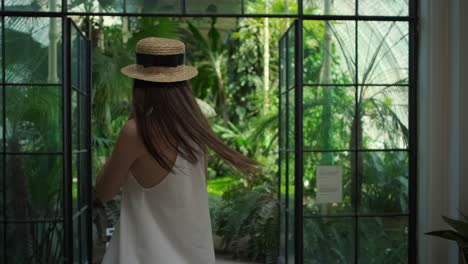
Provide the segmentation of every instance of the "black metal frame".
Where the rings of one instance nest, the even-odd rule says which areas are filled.
[[[83,38],[87,39],[78,29],[71,19],[67,18],[67,14],[64,12],[51,16],[46,13],[36,12],[17,12],[1,11],[2,59],[5,58],[5,17],[16,17],[20,16],[33,17],[48,17],[61,19],[62,43],[61,49],[62,57],[62,83],[46,84],[48,83],[5,83],[5,78],[6,64],[4,59],[2,61],[2,79],[1,83],[2,89],[2,116],[3,124],[6,124],[6,86],[31,86],[35,87],[40,86],[52,86],[62,87],[62,126],[61,130],[63,138],[62,143],[62,151],[38,152],[12,152],[6,150],[6,129],[2,131],[3,137],[2,141],[3,147],[2,153],[3,175],[2,183],[4,187],[2,210],[6,213],[6,159],[7,155],[58,155],[63,157],[63,176],[62,180],[63,210],[63,217],[42,219],[1,219],[0,222],[4,229],[4,233],[2,238],[5,242],[7,238],[6,226],[10,223],[62,223],[64,232],[63,249],[63,259],[64,263],[73,263],[73,216],[72,193],[72,155],[78,152],[73,152],[71,136],[72,135],[71,118],[71,74],[70,69],[71,55],[70,28],[74,25]],[[91,62],[88,58],[86,67],[88,69],[86,81],[87,92],[85,95],[87,99],[85,103],[88,115],[87,120],[87,130],[85,133],[88,135],[86,145],[88,167],[87,175],[91,175],[92,171],[91,142],[91,121],[90,117],[91,109]],[[88,260],[84,263],[92,263],[92,198],[91,194],[92,186],[92,179],[88,176],[85,183],[89,191],[87,196],[84,197],[88,213],[86,221],[89,224],[87,238],[88,248],[86,249],[88,253]],[[90,57],[91,53],[91,44],[87,40],[87,49]],[[9,263],[5,253],[1,263]],[[2,10],[4,5],[2,0]]]
[[[295,264],[304,263],[303,252],[303,176],[304,172],[303,155],[303,91],[302,87],[303,71],[303,19],[299,19],[294,22],[295,24],[295,94],[295,138],[295,171],[294,184],[295,196],[294,200],[295,206],[294,212],[295,224]],[[302,9],[300,7],[300,13],[302,13]]]
[[[65,152],[64,164],[64,210],[64,263],[73,263],[73,211],[72,188],[72,139],[71,104],[72,106],[71,97],[71,69],[69,66],[71,63],[71,31],[70,33],[71,26],[69,20],[62,20],[63,34],[63,68],[64,72],[63,79],[63,87],[64,95],[63,93],[64,131],[64,154]]]
[[[409,141],[409,160],[410,164],[409,173],[409,259],[409,263],[417,263],[417,241],[416,237],[417,203],[417,88],[418,22],[418,0],[410,0],[409,11],[409,16],[363,16],[358,14],[358,1],[356,1],[356,15],[312,15],[303,13],[303,0],[298,0],[298,14],[245,14],[245,0],[241,0],[241,12],[232,14],[205,14],[187,13],[186,0],[181,0],[181,13],[127,13],[125,0],[122,13],[67,12],[67,0],[61,0],[62,8],[61,12],[47,12],[5,11],[4,1],[1,1],[2,36],[5,34],[5,16],[48,17],[62,18],[62,53],[63,59],[62,72],[63,84],[7,84],[11,85],[58,86],[63,85],[63,152],[17,153],[7,152],[4,147],[2,153],[3,172],[5,176],[6,155],[10,154],[23,155],[63,154],[64,160],[64,217],[55,220],[64,222],[65,235],[64,244],[66,263],[71,263],[73,259],[73,237],[71,187],[71,167],[72,163],[71,134],[71,87],[70,81],[71,73],[67,63],[70,62],[70,27],[72,22],[67,16],[114,16],[147,17],[230,17],[234,18],[247,17],[293,18],[296,32],[296,58],[295,99],[295,130],[296,144],[294,149],[284,149],[287,158],[289,152],[295,152],[295,222],[294,226],[295,252],[295,263],[299,264],[303,263],[303,219],[320,216],[303,216],[302,200],[303,194],[303,152],[335,152],[340,150],[313,150],[304,148],[302,134],[303,111],[302,106],[302,87],[313,85],[302,82],[303,45],[302,40],[303,20],[341,20],[356,21],[357,28],[357,21],[409,21],[409,56],[410,60],[409,65],[409,117],[410,130]],[[6,84],[2,80],[2,107],[3,111],[2,118],[4,123],[6,118],[5,104]],[[92,199],[91,194],[86,198],[89,206],[88,223],[92,223]],[[92,258],[92,228],[89,228],[88,249],[90,261]],[[88,136],[87,149],[91,152],[91,122],[89,118],[87,130]],[[91,91],[88,91],[88,113],[91,114]],[[88,157],[89,176],[92,171],[91,153]],[[2,41],[2,57],[5,58],[5,37]],[[371,216],[398,216],[398,214],[374,214]],[[2,72],[3,80],[5,80],[5,60],[2,60],[3,67]],[[90,191],[93,186],[89,177],[87,184]],[[6,146],[6,137],[4,129],[3,134],[3,146]],[[365,151],[383,151],[381,150],[352,150],[356,152]],[[88,87],[92,87],[90,74]],[[289,171],[289,162],[286,162],[286,170]],[[32,221],[46,221],[41,218]],[[91,60],[87,68],[91,70]],[[281,167],[280,157],[277,164]],[[2,195],[6,201],[6,192]],[[6,231],[2,239],[6,240]],[[281,204],[281,193],[278,197]],[[2,220],[4,227],[6,226],[6,222]],[[6,186],[4,177],[2,183]],[[356,217],[357,213],[349,215]],[[3,210],[7,209],[3,203]],[[357,88],[360,84],[354,84]],[[288,227],[286,222],[286,232]],[[358,216],[366,216],[362,214]]]
[[[2,178],[3,190],[3,202],[2,206],[3,214],[6,215],[6,190],[5,192],[6,184],[6,153],[5,155],[6,147],[6,130],[2,128],[2,152],[3,150],[2,159],[2,172],[3,180]],[[5,59],[2,59],[2,124],[3,126],[6,122],[6,86],[4,82],[6,74],[5,71]],[[2,16],[1,32],[2,38],[1,43],[2,41],[2,58],[5,58],[5,18],[6,17]],[[7,224],[2,222],[3,233],[3,237],[0,239],[3,239],[3,246],[7,239]],[[7,257],[4,252],[3,263],[7,264]],[[3,2],[2,0],[2,10],[3,8]]]
[[[72,161],[75,155],[77,155],[77,176],[80,177],[81,163],[81,153],[87,153],[86,160],[88,165],[86,175],[92,175],[91,122],[91,58],[91,43],[70,18],[66,18],[64,24],[65,27],[63,36],[64,46],[64,70],[66,71],[64,75],[64,90],[66,93],[64,97],[66,118],[65,126],[66,130],[65,134],[67,138],[66,145],[67,149],[66,154],[67,171],[64,178],[65,182],[66,192],[64,196],[66,200],[65,213],[65,221],[66,231],[64,241],[66,263],[73,263],[75,258],[74,253],[73,236],[74,221],[78,221],[79,235],[83,234],[81,228],[81,223],[82,219],[81,214],[87,210],[86,220],[87,228],[87,248],[86,248],[88,259],[84,260],[81,257],[82,239],[78,240],[80,252],[79,263],[92,263],[92,257],[92,177],[86,177],[85,182],[87,193],[86,197],[79,197],[78,207],[79,211],[76,215],[73,214],[72,193]],[[72,82],[71,63],[72,52],[71,41],[72,38],[71,33],[73,27],[76,31],[85,42],[86,58],[86,66],[88,70],[85,73],[87,77],[85,86],[87,91],[83,91],[78,87],[74,87]],[[81,130],[81,113],[82,103],[85,104],[87,128],[85,132],[87,135],[84,149],[81,148],[81,136],[77,133],[77,142],[78,150],[73,149],[71,140],[72,130],[71,122],[73,118],[71,114],[72,96],[73,91],[77,93],[77,129],[80,134]],[[82,40],[78,38],[77,56],[79,61],[82,55],[81,50]],[[77,77],[79,82],[81,82],[81,70],[78,66],[78,72]],[[78,182],[78,195],[82,195],[81,188],[81,184]],[[84,102],[80,102],[83,95],[87,100]],[[81,205],[81,198],[84,198],[85,204]]]
[[[295,89],[295,144],[294,149],[288,147],[281,149],[283,137],[280,127],[280,150],[285,152],[287,161],[289,152],[295,152],[295,180],[294,184],[295,192],[295,228],[294,232],[295,240],[295,263],[300,264],[304,263],[303,254],[303,218],[322,218],[322,215],[303,215],[303,176],[304,171],[303,160],[303,152],[330,152],[349,151],[355,155],[360,152],[373,152],[406,151],[409,156],[409,213],[386,213],[367,214],[357,212],[358,204],[352,205],[355,209],[353,214],[333,215],[326,215],[327,218],[353,217],[354,221],[355,242],[358,243],[358,217],[390,217],[407,216],[409,220],[408,245],[408,263],[417,263],[418,258],[417,253],[417,152],[417,86],[418,22],[418,1],[410,1],[408,17],[386,17],[364,16],[358,15],[358,1],[356,1],[356,16],[324,16],[306,15],[302,14],[302,0],[299,0],[299,13],[294,22],[295,30],[295,82],[294,87],[285,87],[285,91],[279,91],[279,96],[286,96],[286,106],[281,105],[280,98],[279,125],[283,123],[281,111],[286,111],[285,116],[288,121],[288,111],[281,108],[289,109],[289,89]],[[303,87],[315,85],[302,82],[303,58],[303,20],[340,20],[355,21],[355,33],[357,37],[358,21],[400,21],[409,23],[409,83],[401,86],[408,87],[409,95],[409,144],[408,149],[369,149],[321,150],[304,148],[302,131],[303,127],[303,98],[302,93]],[[324,84],[316,84],[322,86],[349,86],[354,87],[357,94],[359,86],[363,86],[359,83],[357,69],[355,79],[355,84]],[[358,264],[359,252],[359,247],[357,243],[354,248],[354,262]],[[288,165],[286,161],[286,186],[289,186]],[[355,56],[358,57],[358,38],[356,37]],[[280,153],[278,161],[280,174],[282,161]],[[288,217],[285,215],[286,233],[288,232]],[[281,189],[281,174],[279,176],[278,188]],[[285,199],[288,206],[289,196],[287,191]],[[357,182],[353,192],[359,193],[361,191],[356,189]],[[283,205],[279,194],[279,206]],[[287,251],[287,236],[284,243]],[[383,84],[372,84],[372,86],[382,86]],[[282,36],[285,38],[290,29]],[[288,263],[287,254],[284,263]],[[358,65],[356,60],[356,69]]]

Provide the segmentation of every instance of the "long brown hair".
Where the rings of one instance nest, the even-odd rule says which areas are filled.
[[[151,82],[134,79],[133,88],[133,107],[131,117],[135,118],[139,133],[148,151],[159,165],[167,170],[171,170],[171,163],[160,149],[161,144],[165,144],[170,150],[175,151],[185,159],[191,162],[196,162],[198,158],[196,149],[191,142],[195,143],[205,154],[210,149],[216,153],[234,169],[247,176],[253,176],[259,172],[260,163],[247,157],[223,143],[213,131],[208,121],[202,112],[196,100],[188,81],[173,82],[167,83]]]

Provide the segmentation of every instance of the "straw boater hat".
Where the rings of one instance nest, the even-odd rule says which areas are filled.
[[[135,79],[154,82],[176,82],[190,79],[196,76],[198,72],[196,68],[192,66],[185,65],[185,47],[184,43],[178,40],[165,38],[153,37],[148,37],[138,41],[136,45],[136,64],[132,64],[122,68],[121,71],[125,75]]]

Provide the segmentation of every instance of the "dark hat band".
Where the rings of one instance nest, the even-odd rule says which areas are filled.
[[[180,65],[184,65],[185,63],[185,53],[174,54],[170,55],[158,55],[148,54],[136,53],[136,63],[145,67],[159,66],[160,67],[176,67]]]

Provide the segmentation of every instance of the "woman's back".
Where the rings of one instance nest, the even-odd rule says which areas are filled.
[[[156,166],[144,157],[135,162],[122,187],[121,214],[102,263],[106,264],[127,263],[144,264],[148,263],[205,264],[215,263],[214,251],[212,237],[205,176],[205,154],[200,149],[197,163],[192,164],[180,155],[174,154],[173,170],[164,177],[148,177],[148,171],[158,170]],[[172,155],[168,154],[169,160]]]
[[[136,64],[128,65],[121,69],[122,73],[133,78],[131,118],[122,128],[110,158],[99,174],[96,183],[96,195],[101,202],[111,199],[122,189],[121,215],[104,258],[104,263],[145,264],[149,263],[166,264],[207,264],[214,263],[214,252],[205,176],[206,153],[211,150],[236,170],[248,177],[254,177],[259,171],[260,163],[247,157],[228,146],[220,140],[201,111],[188,81],[197,75],[197,68],[185,64],[185,44],[178,40],[150,37],[138,41],[136,48]]]

